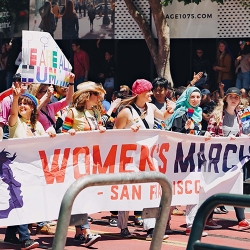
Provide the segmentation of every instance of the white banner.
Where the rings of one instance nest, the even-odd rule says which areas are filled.
[[[91,174],[102,174],[147,171],[159,171],[167,175],[173,186],[173,194],[172,205],[198,204],[211,195],[219,192],[232,193],[242,193],[243,182],[240,160],[249,155],[250,140],[245,138],[238,138],[232,142],[227,138],[214,138],[205,142],[204,137],[157,130],[142,130],[136,133],[129,130],[112,130],[101,134],[97,131],[85,132],[80,132],[73,136],[66,134],[59,135],[55,138],[41,137],[22,139],[9,139],[1,142],[0,157],[0,191],[1,195],[0,204],[0,226],[21,224],[57,219],[62,198],[69,186],[80,177]],[[142,184],[118,185],[99,187],[91,187],[84,190],[78,195],[73,206],[72,214],[87,213],[94,213],[99,211],[126,210],[141,210],[145,207],[154,207],[159,205],[161,194],[161,187],[156,183]]]
[[[215,2],[211,2],[211,0],[202,0],[202,2],[198,4],[192,3],[185,5],[183,1],[181,2],[174,0],[172,4],[170,4],[164,8],[165,17],[168,24],[170,28],[170,38],[216,38],[218,30],[218,4]],[[155,26],[153,22],[152,28],[155,36],[156,36]]]
[[[46,32],[32,31],[22,31],[22,62],[18,70],[21,74],[23,82],[37,83],[50,84],[62,86],[67,86],[69,81],[69,76],[72,69],[71,65],[57,44],[53,38],[50,34]]]

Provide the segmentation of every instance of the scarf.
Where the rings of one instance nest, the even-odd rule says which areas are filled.
[[[188,87],[182,94],[176,102],[176,105],[175,110],[173,114],[169,119],[165,120],[166,128],[164,129],[169,130],[170,130],[172,126],[174,119],[182,116],[186,113],[188,108],[193,108],[194,110],[194,112],[192,116],[192,120],[196,123],[197,123],[201,122],[202,118],[202,109],[198,106],[194,107],[190,105],[189,100],[190,96],[194,91],[198,91],[201,94],[200,90],[196,87]]]

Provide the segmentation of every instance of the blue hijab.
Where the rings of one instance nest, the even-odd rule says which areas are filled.
[[[200,93],[201,96],[201,94],[200,90],[196,87],[188,87],[182,94],[176,102],[176,105],[175,110],[173,114],[169,119],[165,120],[166,127],[166,131],[167,130],[171,129],[174,119],[184,115],[186,113],[188,108],[193,108],[194,110],[194,112],[192,116],[192,120],[196,123],[197,123],[201,122],[202,118],[202,109],[198,106],[194,107],[190,105],[189,100],[191,94],[195,91]]]

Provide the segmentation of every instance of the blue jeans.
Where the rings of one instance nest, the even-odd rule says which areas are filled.
[[[7,89],[11,88],[13,81],[13,77],[15,74],[15,72],[7,72],[6,83],[6,85]]]
[[[48,222],[46,221],[42,221],[44,222],[37,222],[37,226],[42,227],[48,224]]]
[[[74,81],[74,92],[78,91],[77,90],[77,85],[83,82],[84,82],[85,77],[83,76]]]
[[[226,79],[221,81],[224,85],[224,91],[226,92],[228,88],[232,87],[231,86],[231,82],[233,81],[229,80]]]
[[[90,227],[88,221],[88,214],[84,214],[85,218],[86,216],[85,224],[79,225],[74,226],[77,228],[81,228],[81,230],[86,229],[90,229]]]
[[[28,224],[23,224],[25,225],[9,226],[8,226],[6,230],[5,237],[7,237],[11,238],[16,237],[16,233],[18,230],[19,235],[19,239],[20,241],[24,241],[30,239],[30,235],[28,231]]]
[[[237,75],[236,82],[236,87],[239,89],[243,88],[248,89],[249,89],[250,81],[250,73],[249,71],[244,73],[243,74],[241,70],[240,70]]]

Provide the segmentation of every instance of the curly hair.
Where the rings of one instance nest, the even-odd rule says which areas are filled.
[[[30,120],[31,124],[31,129],[33,133],[35,131],[35,127],[38,120],[38,116],[37,107],[36,107],[31,99],[25,96],[20,96],[18,100],[18,104],[20,105],[24,99],[25,103],[26,103],[33,108],[33,110],[31,114]],[[22,116],[19,114],[17,115],[21,118]]]
[[[91,90],[90,92],[84,92],[80,94],[79,95],[76,91],[73,96],[73,101],[71,107],[77,108],[75,109],[81,112],[83,112],[85,107],[85,103],[89,100],[91,94]],[[101,101],[100,103],[99,101],[97,105],[95,105],[95,108],[100,111],[100,113],[102,113],[101,110],[103,109]]]

